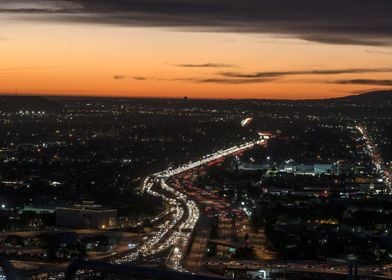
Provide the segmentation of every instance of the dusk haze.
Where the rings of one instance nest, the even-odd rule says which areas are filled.
[[[383,280],[392,278],[392,0],[0,0],[0,280],[347,280]]]
[[[63,95],[166,97],[225,98],[261,98],[290,99],[328,98],[391,87],[392,55],[391,44],[392,20],[390,15],[392,4],[389,0],[332,1],[288,0],[269,1],[261,0],[230,1],[184,0],[75,1],[27,0],[3,0],[0,4],[0,22],[1,26],[0,43],[1,60],[0,73],[0,92],[7,93]]]

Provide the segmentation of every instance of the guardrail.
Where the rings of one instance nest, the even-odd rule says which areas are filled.
[[[90,270],[94,272],[100,272],[131,277],[137,279],[143,279],[166,280],[221,280],[224,278],[195,275],[187,273],[183,273],[165,270],[146,268],[134,265],[121,265],[117,264],[105,263],[94,261],[89,261],[80,259],[75,261],[71,263],[66,272],[65,280],[71,280],[75,279],[78,270]]]
[[[98,272],[126,276],[127,278],[143,279],[166,280],[221,280],[224,278],[218,277],[212,277],[165,270],[147,268],[129,264],[125,265],[121,264],[122,265],[95,261],[89,261],[81,259],[72,262],[67,268],[65,274],[65,280],[72,280],[76,279],[78,270],[87,270],[93,272]],[[18,271],[9,260],[1,256],[0,257],[0,265],[7,280],[20,280],[22,279]]]

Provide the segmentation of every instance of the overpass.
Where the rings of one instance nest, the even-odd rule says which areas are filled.
[[[175,210],[172,219],[163,222],[155,227],[155,231],[145,237],[147,239],[142,239],[135,250],[131,250],[125,253],[111,256],[111,261],[118,264],[131,262],[142,256],[152,255],[167,249],[176,244],[181,240],[185,243],[190,241],[191,234],[199,218],[199,211],[196,203],[192,200],[184,193],[171,187],[166,183],[166,179],[217,160],[233,154],[239,153],[256,145],[262,144],[266,141],[263,139],[259,139],[254,141],[249,142],[216,152],[205,156],[201,159],[178,167],[174,169],[170,169],[150,175],[143,181],[142,190],[152,195],[162,197],[165,202]],[[28,272],[28,274],[33,275],[37,273],[54,273],[64,271],[68,264],[62,264]],[[174,269],[184,271],[183,267],[178,260],[182,258],[181,254],[172,254],[177,260],[171,261],[178,264]],[[160,183],[161,189],[156,191],[153,189],[156,179]]]
[[[217,238],[213,239],[209,239],[209,243],[213,243],[214,244],[228,247],[235,248],[243,247],[244,246],[243,242],[235,242],[228,240],[220,239],[216,239]]]

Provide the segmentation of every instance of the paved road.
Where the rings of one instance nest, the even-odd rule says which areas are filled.
[[[366,142],[366,150],[369,155],[370,156],[375,167],[380,176],[384,181],[384,182],[389,189],[390,194],[392,191],[392,173],[389,169],[382,157],[377,147],[369,135],[365,127],[361,126],[357,126],[356,128],[365,140]]]
[[[169,179],[174,176],[201,167],[206,164],[210,164],[218,162],[228,155],[239,153],[256,145],[265,143],[265,140],[260,140],[253,141],[236,146],[208,155],[197,161],[186,164],[174,169],[170,169],[154,174],[146,179],[143,185],[142,190],[161,196],[166,200],[178,205],[181,203],[186,203],[186,207],[178,207],[176,213],[178,216],[173,223],[173,225],[168,225],[168,229],[163,222],[157,225],[156,231],[146,237],[148,238],[142,241],[137,249],[124,252],[113,252],[116,256],[100,256],[99,259],[114,258],[118,255],[122,257],[126,256],[125,261],[130,261],[135,260],[140,253],[147,254],[155,254],[175,244],[179,241],[190,237],[190,233],[187,237],[178,235],[178,229],[185,228],[192,231],[196,223],[195,219],[188,219],[189,213],[192,213],[197,219],[199,214],[192,210],[192,194],[188,192],[182,192],[181,189],[175,190],[170,186],[167,185],[165,180]],[[203,228],[196,236],[191,252],[196,252],[195,255],[191,254],[191,267],[199,267],[203,265],[206,246],[208,240],[210,228]],[[197,194],[199,199],[196,201],[200,203],[205,200],[207,204],[211,205],[220,212],[224,211],[229,205],[214,195],[207,192]],[[63,271],[68,264],[64,264],[43,268],[36,272],[48,272]],[[154,191],[152,189],[151,178],[156,179],[161,179],[162,190]],[[102,233],[102,231],[86,230],[81,230],[80,233],[87,234],[95,234]],[[31,236],[32,232],[20,232],[20,236]],[[167,191],[175,193],[174,198],[168,198]],[[32,234],[38,234],[46,231],[35,232]],[[119,233],[108,232],[114,235]],[[128,233],[120,233],[125,235]],[[117,249],[124,247],[120,246]]]

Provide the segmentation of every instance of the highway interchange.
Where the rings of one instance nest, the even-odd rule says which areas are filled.
[[[202,220],[200,216],[199,206],[195,200],[178,185],[174,187],[166,183],[172,178],[176,176],[196,169],[206,164],[220,161],[225,157],[234,154],[239,153],[256,145],[265,143],[264,139],[259,139],[210,154],[197,161],[188,163],[174,169],[170,168],[166,170],[151,175],[145,178],[142,185],[142,191],[154,196],[161,196],[167,206],[166,210],[158,216],[151,220],[154,224],[153,231],[142,237],[124,238],[132,243],[132,248],[127,247],[128,244],[121,244],[108,253],[90,258],[95,260],[108,261],[119,264],[132,262],[167,251],[170,251],[165,264],[171,269],[184,272],[191,271],[202,273],[198,268],[204,267],[204,255],[208,240],[210,224],[204,227],[202,222],[198,227],[198,233],[205,231],[203,236],[194,237],[191,243],[192,235],[198,221]],[[58,276],[61,275],[68,263],[53,265],[37,265],[38,269],[26,271],[25,275],[35,275],[45,273]],[[218,197],[208,192],[203,191],[198,201],[207,199],[214,201],[216,209],[221,209],[228,208],[230,205]],[[184,258],[187,251],[194,257],[189,260],[187,268],[184,267]],[[31,265],[22,262],[21,267]],[[110,231],[110,235],[118,233]],[[119,235],[126,236],[126,232]],[[24,235],[33,235],[29,232]],[[87,233],[97,233],[95,231]],[[35,235],[40,232],[34,232]],[[159,184],[159,188],[155,187]],[[208,274],[205,270],[204,274]]]
[[[183,272],[189,272],[207,275],[211,275],[207,268],[213,271],[217,268],[224,266],[226,269],[259,271],[264,278],[267,271],[272,272],[295,272],[328,274],[332,275],[341,274],[347,274],[347,267],[346,263],[324,262],[290,261],[272,261],[269,254],[263,246],[265,237],[262,232],[257,234],[250,230],[248,217],[242,210],[233,208],[225,199],[214,194],[192,185],[192,176],[196,176],[207,165],[219,163],[227,156],[239,154],[253,146],[266,144],[266,138],[253,141],[208,155],[197,161],[186,164],[176,168],[171,168],[151,175],[145,178],[142,184],[141,191],[162,198],[167,208],[164,212],[150,221],[154,223],[153,230],[145,236],[132,239],[133,244],[132,248],[126,248],[125,244],[116,248],[109,254],[90,258],[115,263],[129,263],[159,254],[167,255],[165,265],[170,269]],[[250,233],[250,245],[256,248],[261,254],[261,261],[234,261],[227,258],[206,259],[207,246],[209,242],[233,246],[231,240],[236,240],[238,247],[242,245],[244,233]],[[387,265],[383,267],[361,266],[358,272],[364,276],[372,276],[376,275],[380,278],[389,277],[391,267]],[[221,240],[209,240],[214,216],[218,216],[218,230]],[[38,273],[57,273],[64,270],[67,264],[41,268]],[[360,130],[365,138],[365,132]]]
[[[117,256],[112,256],[112,261],[116,263],[125,263],[134,261],[140,257],[145,257],[149,255],[153,255],[168,249],[173,246],[166,263],[170,268],[180,271],[189,271],[181,264],[188,249],[191,257],[187,257],[187,266],[193,272],[200,272],[204,262],[204,256],[208,241],[209,221],[202,219],[205,222],[199,223],[197,234],[194,234],[192,245],[190,241],[193,232],[200,217],[199,205],[202,200],[207,200],[214,204],[214,208],[223,210],[231,206],[222,199],[208,192],[193,188],[186,190],[180,184],[176,176],[199,168],[203,166],[220,160],[229,155],[239,153],[256,145],[264,144],[266,140],[260,139],[224,150],[220,150],[215,153],[208,155],[197,161],[186,164],[174,169],[171,168],[167,170],[153,174],[145,179],[142,186],[142,191],[154,196],[160,196],[165,202],[173,213],[170,219],[163,220],[161,224],[156,227],[154,232],[150,234],[131,252]],[[167,184],[169,180],[173,185]],[[156,188],[157,183],[160,187]]]
[[[167,267],[171,269],[207,275],[212,274],[205,269],[207,268],[214,270],[214,266],[225,267],[229,269],[241,269],[265,272],[281,272],[283,268],[286,273],[292,272],[315,273],[333,275],[347,275],[347,263],[319,261],[272,261],[270,253],[266,251],[262,244],[265,238],[262,232],[258,235],[249,230],[249,220],[243,211],[233,208],[225,199],[209,192],[193,186],[189,178],[196,176],[203,166],[215,164],[221,161],[227,156],[238,154],[257,145],[265,145],[267,141],[263,138],[253,141],[208,155],[197,161],[188,163],[177,168],[170,168],[166,170],[152,175],[146,178],[142,187],[142,191],[161,197],[171,205],[171,209],[174,213],[172,222],[165,221],[161,227],[144,241],[133,253],[126,256],[116,262],[126,262],[134,260],[139,256],[154,255],[171,247],[166,263]],[[246,261],[235,261],[228,259],[206,260],[206,252],[208,243],[212,241],[210,237],[212,222],[211,218],[217,215],[219,219],[218,226],[222,240],[217,241],[224,245],[224,239],[237,239],[240,246],[245,233],[250,233],[251,246],[256,247],[261,254],[263,260],[250,262]],[[390,276],[390,267],[361,266],[357,271],[361,276],[385,278]],[[201,208],[213,210],[200,212]],[[234,221],[228,218],[234,215]],[[232,243],[227,241],[227,245]]]

